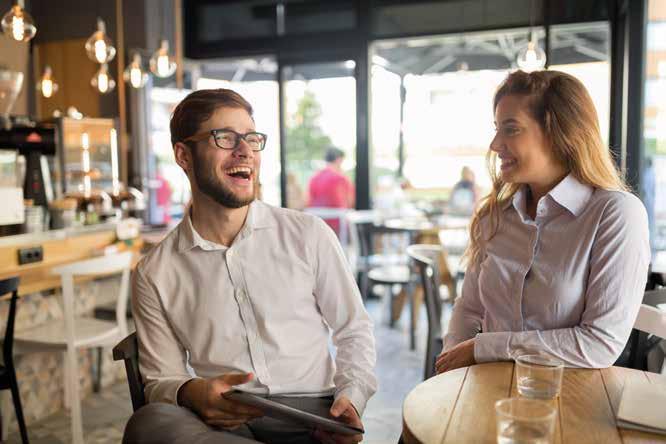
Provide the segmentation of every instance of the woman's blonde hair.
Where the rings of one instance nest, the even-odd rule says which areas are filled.
[[[521,71],[517,71],[510,74],[499,87],[493,99],[493,109],[496,110],[501,99],[506,96],[522,96],[527,98],[528,113],[540,126],[556,157],[575,178],[582,183],[598,188],[612,190],[627,190],[627,186],[615,165],[608,147],[604,146],[599,127],[597,113],[589,93],[580,81],[571,75],[557,71],[540,71],[528,73]],[[464,257],[468,263],[473,263],[480,259],[480,251],[494,236],[499,228],[501,211],[518,190],[522,184],[504,182],[497,173],[496,164],[497,155],[490,149],[487,155],[487,166],[492,182],[492,188],[489,194],[482,199],[481,204],[472,219],[470,229],[470,242]],[[487,217],[489,229],[485,239],[481,229],[481,221]]]

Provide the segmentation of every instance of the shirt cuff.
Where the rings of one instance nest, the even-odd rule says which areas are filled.
[[[146,399],[148,403],[160,402],[178,405],[178,392],[184,384],[195,378],[189,377],[184,378],[170,379],[163,379],[147,385],[144,391]]]
[[[494,332],[492,333],[481,333],[477,334],[475,339],[474,354],[475,361],[479,363],[499,361],[506,361],[512,359],[509,346],[511,336],[511,332]]]
[[[336,392],[334,396],[336,400],[340,397],[343,396],[347,397],[350,401],[360,417],[362,417],[364,411],[367,403],[367,399],[359,388],[355,386],[349,386]]]

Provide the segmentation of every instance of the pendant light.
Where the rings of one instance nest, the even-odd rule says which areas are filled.
[[[134,53],[133,56],[132,61],[125,69],[123,77],[126,82],[132,87],[136,89],[142,88],[146,83],[148,79],[148,74],[143,70],[141,61],[141,57],[138,53]]]
[[[106,94],[111,92],[115,87],[115,81],[110,75],[108,71],[108,65],[106,64],[102,64],[99,70],[91,80],[91,85],[96,89],[102,94]]]
[[[37,31],[33,18],[24,9],[24,0],[18,0],[6,14],[2,17],[1,26],[4,33],[9,37],[17,41],[21,41],[26,42],[32,39],[35,35]]]
[[[529,29],[527,46],[519,51],[516,62],[521,69],[527,72],[544,69],[546,62],[546,55],[539,45],[537,36],[533,28],[533,0],[530,0],[529,18],[530,24]]]
[[[174,58],[169,53],[169,43],[167,39],[162,38],[159,46],[150,59],[149,64],[150,71],[157,77],[162,78],[169,77],[175,73],[177,66]],[[161,26],[162,36],[165,36],[167,31],[166,18],[166,12],[162,4],[161,17]]]
[[[97,63],[101,64],[110,62],[115,56],[116,50],[111,39],[106,34],[106,29],[104,21],[99,17],[97,20],[97,30],[88,39],[85,44],[86,53],[90,59]]]
[[[45,98],[50,98],[56,93],[58,89],[58,85],[53,77],[52,70],[50,66],[46,65],[40,80],[37,84],[37,89],[41,94]]]
[[[173,57],[169,53],[169,45],[168,40],[164,39],[160,41],[160,46],[158,49],[152,56],[149,63],[151,72],[158,77],[163,78],[170,77],[176,70],[176,63]]]

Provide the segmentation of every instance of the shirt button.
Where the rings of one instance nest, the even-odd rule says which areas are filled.
[[[229,249],[227,252],[227,257],[231,258],[233,255],[233,250]]]

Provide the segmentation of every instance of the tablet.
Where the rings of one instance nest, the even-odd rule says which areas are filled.
[[[262,410],[266,416],[290,422],[295,422],[307,426],[316,427],[328,432],[339,434],[349,435],[364,434],[364,429],[349,425],[329,415],[324,416],[292,407],[283,402],[278,402],[268,398],[245,392],[235,390],[222,395],[229,399],[256,407]],[[287,402],[288,398],[282,398]]]

